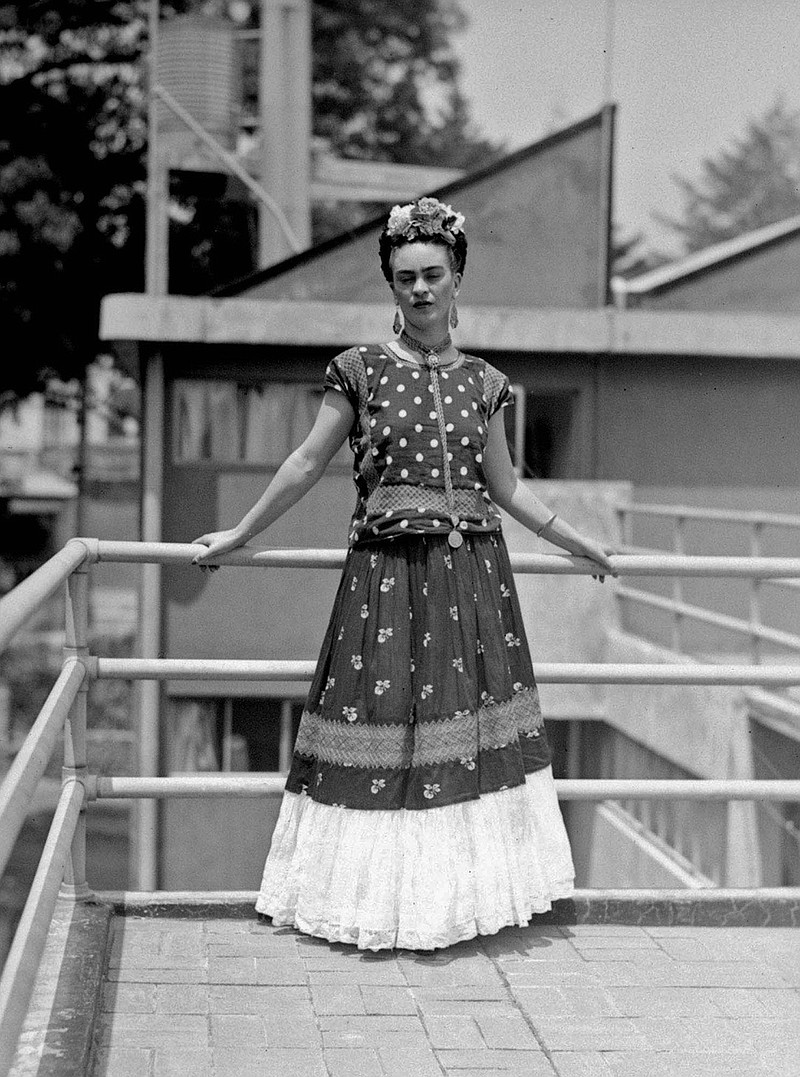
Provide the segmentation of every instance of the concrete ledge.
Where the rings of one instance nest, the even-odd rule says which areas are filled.
[[[193,919],[215,918],[222,919],[255,919],[256,915],[254,907],[258,892],[240,891],[161,891],[147,892],[125,891],[109,891],[98,894],[98,898],[110,906],[116,915]]]
[[[578,924],[626,924],[642,926],[800,927],[800,888],[757,889],[657,890],[577,890],[573,898],[555,902],[551,911],[533,918],[533,923]],[[256,892],[161,892],[147,893],[129,892],[108,892],[98,895],[118,915],[161,917],[255,919]]]
[[[96,901],[76,903],[69,899],[59,899],[51,925],[12,1071],[14,1077],[84,1077],[89,1073],[95,1023],[102,997],[112,910],[111,905]]]
[[[459,307],[458,344],[465,349],[519,351],[530,354],[571,353],[605,355],[681,355],[791,359],[800,358],[800,318],[773,313],[668,311],[601,309],[484,307],[477,306]],[[299,346],[344,347],[359,341],[383,341],[386,335],[386,304],[182,296],[151,297],[140,293],[106,294],[101,303],[100,336],[102,340]]]
[[[551,912],[537,918],[537,922],[549,922],[559,924],[623,924],[643,926],[772,927],[800,927],[800,888],[732,890],[719,889],[697,890],[577,890],[573,899],[555,903]]]

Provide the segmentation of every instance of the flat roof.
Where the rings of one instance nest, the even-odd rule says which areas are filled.
[[[530,922],[428,954],[398,949],[369,954],[255,919],[254,894],[216,895],[124,895],[113,905],[61,903],[50,934],[13,1072],[19,1077],[84,1077],[93,1060],[96,1073],[268,1073],[385,1075],[480,1073],[578,1074],[646,1073],[796,1074],[799,932],[796,926],[752,926],[795,923],[797,890],[775,901],[775,891],[682,891],[665,901],[663,891],[583,891]]]

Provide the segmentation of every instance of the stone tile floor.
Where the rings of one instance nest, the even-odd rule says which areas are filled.
[[[647,927],[597,925],[516,928],[429,955],[410,952],[364,953],[253,920],[117,917],[113,921],[113,939],[91,1077],[487,1077],[491,1074],[533,1077],[800,1077],[800,930],[795,928]]]

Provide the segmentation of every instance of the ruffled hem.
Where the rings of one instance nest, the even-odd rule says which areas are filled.
[[[371,950],[397,948],[428,950],[440,948],[481,935],[490,935],[509,925],[525,926],[533,915],[549,911],[553,901],[573,895],[574,873],[568,840],[556,797],[550,766],[527,776],[525,784],[468,801],[427,810],[368,811],[324,805],[302,794],[285,793],[255,909],[271,917],[274,925],[290,925],[307,934]]]

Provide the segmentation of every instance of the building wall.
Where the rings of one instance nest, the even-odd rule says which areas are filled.
[[[572,416],[555,481],[587,480],[631,483],[633,499],[794,513],[800,504],[797,462],[800,457],[800,366],[793,362],[720,359],[567,356],[497,353],[486,356],[532,395],[557,393],[570,400]],[[165,653],[175,656],[207,653],[243,657],[289,657],[317,652],[335,590],[334,574],[310,570],[257,571],[228,570],[212,576],[182,568],[165,569]],[[268,466],[228,459],[174,462],[174,383],[168,391],[165,464],[164,539],[187,542],[204,531],[231,525],[257,500],[284,454],[303,437],[302,425],[295,425]],[[354,495],[346,448],[317,487],[255,543],[272,547],[314,546],[343,548]],[[206,349],[202,365],[186,350],[170,368],[176,380],[195,373],[205,378],[320,384],[329,354],[320,349],[264,350],[228,354]],[[685,599],[745,617],[750,595],[744,582],[684,581]],[[693,524],[687,530],[687,552],[749,554],[747,529]],[[775,589],[765,589],[762,598],[767,621],[789,631],[798,611]],[[636,544],[671,549],[671,525],[638,521],[633,535]],[[797,550],[793,533],[766,532],[764,553],[789,556]],[[693,647],[739,648],[742,641],[688,628]],[[663,616],[629,610],[628,628],[660,627]],[[183,684],[174,688],[182,694],[213,689]],[[242,615],[231,625],[225,612],[233,606]],[[274,686],[278,695],[288,686]]]
[[[302,441],[314,418],[310,408],[303,409],[303,386],[321,386],[327,359],[298,349],[287,358],[286,352],[233,357],[200,367],[189,355],[173,366],[167,393],[163,512],[164,541],[188,542],[207,531],[233,526],[262,494],[283,458]],[[320,648],[337,584],[335,572],[305,569],[253,570],[227,569],[211,575],[184,566],[164,569],[164,653],[172,657],[195,656],[250,658],[293,658],[313,656]],[[344,548],[355,497],[348,449],[329,466],[324,478],[300,502],[251,544],[260,548]],[[208,443],[195,450],[180,433],[181,413],[204,378],[219,398]],[[278,408],[259,416],[264,428],[258,432],[246,430],[240,418],[226,413],[224,381],[239,386],[239,398],[264,384],[287,393],[276,397]],[[182,682],[169,688],[179,695],[289,695],[301,692],[296,685],[276,682],[269,686]],[[226,438],[217,437],[223,422],[231,428]],[[290,423],[285,417],[287,406],[298,412]]]
[[[674,358],[624,358],[598,362],[595,422],[597,475],[606,480],[626,478],[633,483],[634,501],[791,514],[800,513],[800,423],[800,367],[795,362]],[[680,582],[680,595],[685,602],[746,620],[749,616],[752,586],[745,580],[685,579]],[[750,528],[739,525],[691,521],[684,528],[685,553],[748,556],[752,553]],[[749,638],[683,619],[680,648],[690,653],[739,654],[750,650]],[[762,585],[759,596],[763,623],[788,632],[796,632],[800,606],[795,592]],[[673,646],[673,615],[627,603],[624,623],[628,631]],[[633,517],[633,545],[649,548],[673,550],[673,521]],[[761,553],[774,556],[796,556],[798,531],[766,527],[761,534]],[[636,580],[634,585],[667,597],[676,593],[673,580]],[[763,653],[787,654],[767,643]]]
[[[798,481],[797,461],[800,457],[800,365],[791,361],[745,360],[685,356],[664,358],[625,357],[599,361],[596,415],[598,453],[596,478],[626,479],[638,486],[710,486],[797,487]]]
[[[591,308],[605,305],[611,139],[610,135],[611,113],[600,114],[501,160],[496,167],[465,179],[443,192],[444,199],[465,215],[470,250],[460,302],[523,308],[557,306]],[[378,266],[378,237],[384,222],[382,218],[342,243],[320,248],[313,258],[300,258],[296,264],[282,267],[277,276],[260,282],[244,283],[236,293],[244,298],[349,300],[387,303],[387,329],[392,311],[391,294]]]
[[[578,474],[560,476],[558,482],[533,483],[535,492],[573,523],[613,546],[620,542],[614,502],[657,490],[681,500],[700,487],[724,500],[730,491],[751,490],[754,505],[790,510],[797,491],[795,468],[800,442],[795,416],[800,413],[800,369],[794,363],[682,358],[675,359],[497,354],[488,357],[531,394],[556,391],[574,398],[570,451],[563,457]],[[174,656],[313,659],[318,651],[334,598],[339,573],[325,570],[224,570],[210,576],[188,566],[165,569],[165,655]],[[262,464],[231,448],[241,433],[229,390],[219,390],[217,420],[209,425],[207,458],[191,458],[198,437],[176,438],[180,379],[204,378],[241,384],[319,385],[329,353],[297,351],[224,355],[216,349],[202,365],[186,350],[168,369],[164,504],[164,539],[187,542],[204,531],[234,524],[259,496],[276,468],[269,449]],[[603,720],[666,760],[705,774],[700,746],[709,754],[708,767],[732,765],[729,739],[718,755],[720,728],[729,726],[730,710],[689,708],[679,693],[638,689],[562,689],[547,685],[542,692],[544,708],[554,718]],[[611,591],[585,579],[530,577],[519,584],[535,660],[600,661],[613,657],[606,644],[619,614]],[[349,468],[342,457],[307,497],[253,544],[280,548],[306,546],[343,548],[354,495]],[[233,842],[226,871],[235,874],[249,864],[247,885],[253,885],[252,835],[266,848],[275,805],[224,808],[226,833],[248,830],[247,843]],[[190,808],[170,807],[165,818],[167,840],[161,856],[172,885],[196,885],[189,860],[203,861],[203,877],[215,855],[216,836],[209,828],[210,848],[191,843],[194,857],[180,861],[174,848],[184,840]],[[305,687],[298,684],[242,685],[181,682],[168,690],[183,697],[265,695],[302,697]],[[625,863],[623,881],[662,879],[663,864],[642,848]],[[603,817],[593,846],[616,858],[623,829]],[[552,549],[507,523],[511,548]],[[722,550],[710,532],[699,535],[697,552],[748,552]],[[736,824],[757,846],[755,821],[749,815]],[[692,713],[695,720],[672,729],[664,715]],[[585,860],[586,878],[607,880],[593,860]],[[728,583],[721,595],[726,610],[740,599]],[[685,690],[689,699],[703,701],[711,690]],[[725,866],[728,879],[741,879],[741,865]],[[288,438],[280,409],[272,422]],[[655,619],[647,614],[641,633],[646,636]],[[292,437],[303,436],[298,419]],[[232,433],[220,438],[224,424]]]

